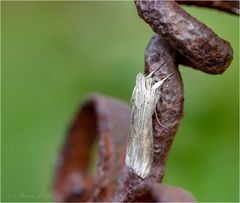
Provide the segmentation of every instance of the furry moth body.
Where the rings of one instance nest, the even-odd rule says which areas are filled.
[[[136,84],[133,91],[131,99],[132,106],[130,131],[125,162],[128,167],[133,169],[134,172],[143,179],[149,175],[151,167],[153,159],[153,139],[152,116],[155,111],[156,105],[159,100],[161,92],[160,88],[163,83],[169,76],[162,80],[156,82],[155,78],[152,77],[155,71],[153,71],[146,77],[141,73],[138,74],[136,78]]]

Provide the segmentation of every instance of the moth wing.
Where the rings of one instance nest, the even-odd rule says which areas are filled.
[[[137,107],[137,109],[141,108],[144,101],[144,95],[146,91],[146,87],[145,84],[146,80],[143,74],[141,73],[139,73],[136,78],[136,84],[133,92],[131,101],[132,101],[133,106]]]

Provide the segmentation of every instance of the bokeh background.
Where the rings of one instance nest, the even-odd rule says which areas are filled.
[[[1,166],[2,201],[51,201],[51,187],[54,171],[54,164],[65,135],[68,126],[84,98],[91,92],[97,92],[121,99],[129,103],[132,90],[135,83],[136,74],[143,71],[144,53],[147,44],[154,33],[147,24],[139,18],[133,2],[82,2],[1,2],[2,26],[2,128]],[[238,201],[238,82],[239,40],[238,17],[209,9],[185,6],[186,10],[194,16],[209,26],[219,35],[230,42],[234,50],[234,59],[231,66],[223,75],[213,76],[185,67],[180,67],[185,87],[185,115],[182,121],[172,148],[167,165],[167,172],[164,179],[164,183],[185,188],[193,193],[198,201]]]

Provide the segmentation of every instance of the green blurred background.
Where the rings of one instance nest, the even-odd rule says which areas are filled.
[[[54,171],[54,164],[65,135],[66,130],[85,96],[92,92],[98,92],[121,99],[129,103],[132,90],[135,83],[135,77],[137,73],[143,70],[145,48],[153,33],[149,26],[139,18],[133,2],[1,2],[2,26],[2,151],[1,182],[2,201],[51,201],[51,187]],[[185,87],[185,115],[180,126],[169,157],[164,183],[184,188],[192,192],[198,201],[238,201],[238,71],[239,49],[238,17],[213,10],[193,7],[185,7],[187,11],[209,26],[219,35],[230,42],[234,50],[234,59],[230,68],[222,75],[214,76],[184,67],[180,67]]]

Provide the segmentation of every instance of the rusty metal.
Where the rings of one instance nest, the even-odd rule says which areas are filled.
[[[161,36],[184,57],[191,62],[191,66],[195,68],[211,74],[218,74],[223,73],[230,64],[232,60],[232,49],[229,43],[217,36],[212,30],[202,23],[197,20],[187,13],[174,1],[158,1],[160,0],[143,1],[137,0],[139,1],[135,1],[139,16],[146,22],[148,23],[155,32]]]
[[[137,185],[132,189],[132,193],[130,195],[128,199],[128,202],[195,202],[195,200],[193,196],[188,192],[182,189],[169,186],[152,181],[145,181]]]
[[[224,1],[220,0],[204,1],[194,0],[196,1],[188,0],[178,0],[176,1],[180,4],[193,5],[202,7],[213,8],[218,10],[227,12],[232,14],[239,15],[240,11],[239,9],[240,3],[239,5],[239,0],[230,0]]]
[[[66,138],[58,163],[57,172],[54,183],[54,195],[55,201],[86,201],[91,198],[94,201],[110,201],[115,192],[119,175],[124,164],[127,138],[129,127],[130,114],[129,107],[125,104],[119,101],[98,95],[93,95],[84,103],[80,111],[76,116]],[[97,170],[97,177],[93,177],[88,173],[91,151],[91,145],[93,144],[94,140],[99,138],[99,154]]]
[[[154,73],[155,77],[162,79],[168,75],[172,75],[163,85],[161,91],[161,96],[156,108],[157,116],[163,126],[159,125],[155,115],[153,119],[154,151],[153,165],[150,177],[158,181],[162,180],[164,173],[164,167],[167,156],[169,150],[177,130],[180,121],[183,115],[183,102],[184,98],[183,91],[183,83],[180,74],[178,70],[178,65],[175,57],[176,51],[168,45],[164,39],[156,35],[151,40],[146,50],[145,59],[145,73],[147,74],[153,70],[157,66],[158,66],[164,62],[163,66]]]
[[[118,190],[114,199],[113,202],[195,202],[195,198],[188,192],[182,189],[169,186],[160,183],[153,179],[150,179],[142,180],[129,168],[125,166],[123,170],[123,174],[120,178],[119,180],[120,188],[122,188],[122,190]]]
[[[69,132],[62,152],[58,163],[57,172],[54,184],[55,198],[56,201],[88,201],[92,202],[97,201],[138,202],[142,201],[165,202],[171,201],[178,202],[194,202],[195,200],[191,194],[181,189],[175,188],[161,184],[164,175],[166,160],[178,127],[180,121],[183,115],[183,103],[184,99],[183,90],[183,83],[177,65],[181,63],[210,74],[218,74],[223,73],[230,64],[232,59],[232,49],[229,43],[219,37],[209,28],[185,12],[177,3],[209,7],[239,15],[239,5],[234,1],[229,2],[219,1],[214,1],[198,3],[194,1],[173,1],[165,0],[143,1],[137,0],[135,3],[140,17],[144,19],[158,35],[154,36],[151,40],[146,50],[145,59],[145,73],[147,74],[156,69],[160,65],[162,67],[155,72],[155,77],[162,79],[171,74],[172,76],[162,85],[161,96],[156,108],[157,116],[162,125],[161,126],[154,115],[153,120],[153,125],[154,147],[153,162],[150,174],[147,178],[143,179],[136,175],[131,169],[124,165],[127,137],[129,129],[130,112],[127,106],[120,102],[99,95],[95,95],[91,97],[86,101],[77,115]],[[90,148],[97,136],[99,139],[99,159],[96,177],[92,177],[88,171],[90,156],[91,152]]]
[[[163,85],[161,91],[161,96],[156,108],[157,115],[162,125],[161,127],[158,122],[155,116],[153,118],[154,150],[153,162],[149,177],[143,180],[140,178],[134,175],[132,171],[126,167],[122,174],[121,181],[124,184],[120,184],[118,194],[115,198],[116,201],[132,201],[131,196],[134,187],[139,184],[146,181],[154,181],[161,182],[164,175],[166,159],[176,132],[178,126],[183,114],[183,83],[180,74],[178,70],[178,65],[176,59],[176,51],[171,47],[168,44],[164,39],[156,35],[151,40],[146,50],[145,59],[145,71],[146,75],[158,67],[163,64],[159,70],[155,72],[154,76],[160,79],[164,78],[168,75],[172,75]],[[134,180],[132,184],[133,185],[129,184],[129,180]],[[129,185],[132,187],[125,187]],[[130,178],[125,178],[125,176]]]

